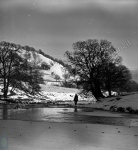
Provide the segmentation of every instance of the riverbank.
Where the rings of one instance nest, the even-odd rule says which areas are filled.
[[[134,114],[138,114],[138,93],[130,93],[127,95],[121,96],[117,96],[106,98],[99,99],[97,102],[86,100],[81,100],[79,99],[77,107],[80,108],[87,108],[103,110],[115,112],[127,113]],[[22,109],[39,108],[51,108],[55,107],[60,108],[72,108],[74,107],[74,103],[73,100],[65,100],[67,101],[61,100],[47,100],[39,102],[35,102],[27,100],[20,100],[20,102],[12,103],[8,103],[7,108],[10,109]],[[0,107],[0,109],[3,109],[3,105],[1,102]]]
[[[103,98],[98,101],[94,104],[89,105],[93,108],[101,109],[106,110],[117,112],[123,112],[127,113],[138,114],[138,93],[129,93],[128,95],[120,96],[105,98]]]
[[[38,149],[45,150],[131,150],[137,150],[138,144],[138,128],[133,127],[115,126],[108,125],[90,124],[61,123],[43,122],[22,121],[8,120],[0,120],[0,145],[3,149],[8,150],[25,150],[23,149],[32,150],[40,150]]]

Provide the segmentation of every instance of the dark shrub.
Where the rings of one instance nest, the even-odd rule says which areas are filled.
[[[112,111],[117,111],[117,106],[113,105],[115,106],[111,106],[110,109]]]
[[[50,69],[50,65],[49,65],[45,62],[44,61],[41,65],[41,68],[45,70],[49,70]]]
[[[122,98],[118,97],[117,96],[116,100],[120,100]]]
[[[117,110],[119,112],[125,112],[125,108],[122,107],[118,107]]]
[[[135,110],[135,114],[138,114],[138,110]]]
[[[131,107],[127,107],[126,109],[128,112],[132,111],[132,108]]]
[[[135,113],[135,109],[134,111],[131,107],[127,107],[126,110],[130,113]]]

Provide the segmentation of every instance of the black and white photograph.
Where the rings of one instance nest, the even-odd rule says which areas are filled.
[[[0,150],[138,150],[138,0],[0,0]]]

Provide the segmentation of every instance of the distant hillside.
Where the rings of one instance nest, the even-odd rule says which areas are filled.
[[[131,70],[132,75],[132,79],[138,83],[138,70]]]
[[[138,74],[133,74],[135,75],[132,75],[133,80],[137,82],[138,84]]]

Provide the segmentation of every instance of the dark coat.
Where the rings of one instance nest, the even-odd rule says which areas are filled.
[[[77,102],[78,100],[78,96],[79,95],[75,94],[74,101]]]

